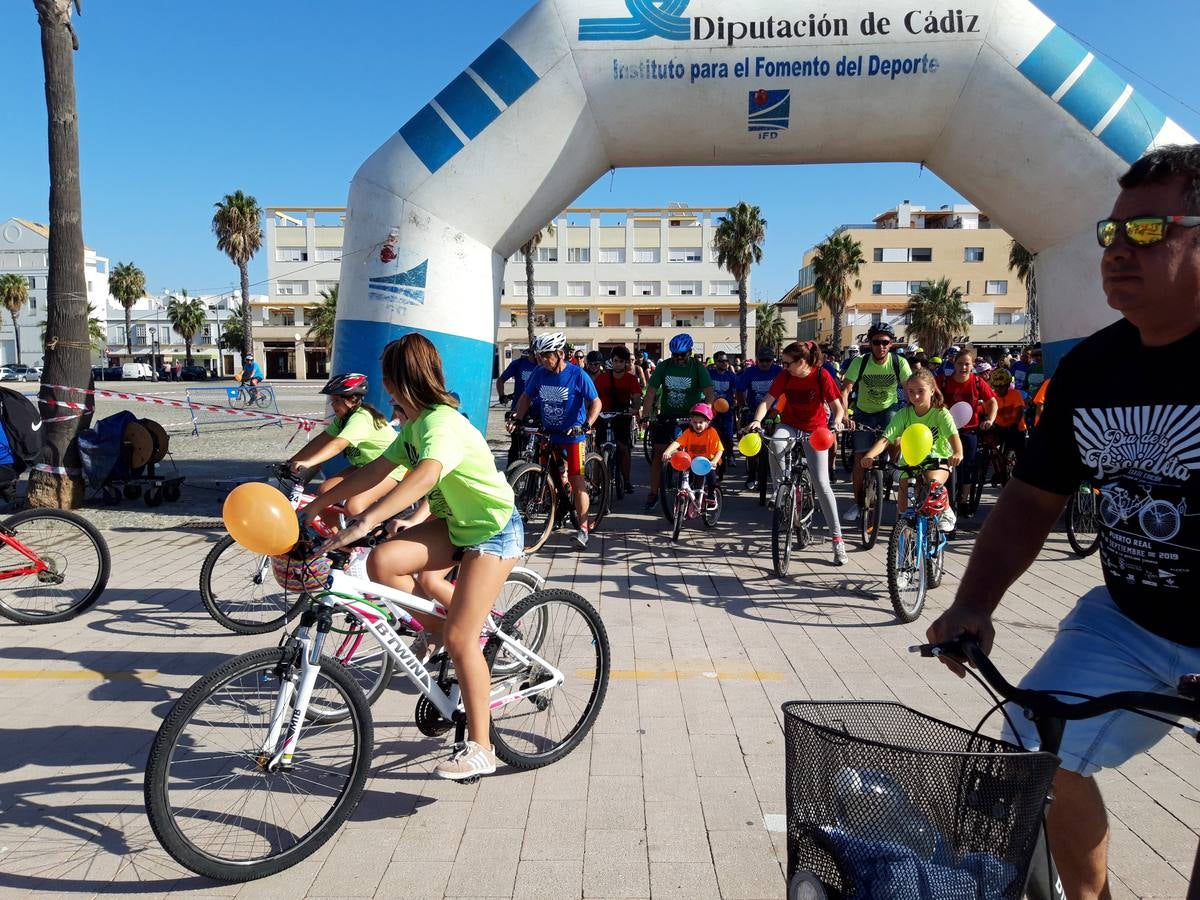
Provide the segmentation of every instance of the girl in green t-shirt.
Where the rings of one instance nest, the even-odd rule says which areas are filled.
[[[446,390],[441,359],[433,343],[416,331],[388,345],[382,357],[383,382],[406,424],[388,452],[347,476],[339,486],[315,499],[304,514],[344,500],[385,481],[397,462],[409,470],[401,484],[375,502],[319,550],[325,551],[356,542],[405,508],[427,495],[432,517],[397,534],[375,548],[366,561],[370,580],[412,592],[414,574],[461,565],[445,620],[421,620],[445,644],[458,675],[466,714],[469,740],[454,747],[450,758],[435,768],[440,777],[456,780],[494,773],[497,763],[490,741],[490,677],[479,640],[484,623],[509,573],[524,554],[524,531],[511,488],[497,467],[484,437],[457,411],[458,401]]]
[[[904,382],[909,405],[903,408],[893,417],[884,434],[863,457],[862,464],[865,469],[871,469],[877,456],[890,446],[897,445],[905,430],[912,424],[923,424],[930,428],[934,439],[929,459],[946,459],[951,468],[962,462],[963,449],[958,430],[945,406],[944,399],[931,372],[926,369],[918,369]],[[897,500],[897,514],[904,514],[907,504],[907,479],[901,478]],[[933,469],[928,473],[931,481],[944,485],[951,475],[946,469]],[[942,524],[945,530],[953,530],[954,520],[952,512],[948,506]]]

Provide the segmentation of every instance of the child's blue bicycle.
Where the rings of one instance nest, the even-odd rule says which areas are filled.
[[[939,526],[949,498],[947,488],[928,477],[930,472],[939,469],[950,471],[946,460],[932,458],[915,467],[887,462],[876,464],[882,470],[894,469],[907,482],[908,501],[906,511],[898,518],[889,542],[887,558],[888,589],[894,612],[904,622],[914,622],[923,612],[927,590],[940,585],[944,572],[944,554],[947,538]]]

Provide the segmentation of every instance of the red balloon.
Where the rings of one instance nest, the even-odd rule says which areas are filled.
[[[677,471],[683,472],[689,470],[692,460],[690,454],[685,451],[678,451],[670,458],[670,465]]]
[[[826,427],[820,427],[813,431],[810,437],[810,444],[814,450],[821,451],[827,450],[834,446],[835,442],[835,437],[832,431]]]

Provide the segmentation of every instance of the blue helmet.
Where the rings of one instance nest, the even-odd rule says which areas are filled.
[[[681,333],[673,338],[669,344],[669,349],[672,354],[685,354],[691,352],[694,343],[692,337],[686,333]]]

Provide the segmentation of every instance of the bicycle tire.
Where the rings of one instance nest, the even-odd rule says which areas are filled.
[[[681,501],[677,495],[674,505],[674,510],[672,536],[673,543],[678,540],[687,512],[687,504]]]
[[[794,521],[797,547],[802,550],[812,544],[812,523],[815,513],[814,494],[810,475],[806,468],[801,470],[796,483],[796,509],[794,513]]]
[[[585,455],[582,472],[589,497],[589,507],[587,519],[589,533],[598,529],[608,510],[609,498],[609,472],[601,456],[595,452]]]
[[[916,529],[911,521],[902,519],[896,523],[889,541],[887,561],[887,577],[889,594],[894,612],[902,622],[909,623],[918,619],[924,607],[926,588],[926,569],[922,556],[922,548],[917,546]]]
[[[334,689],[352,710],[351,722],[309,727],[302,735],[293,769],[269,774],[245,763],[257,755],[278,696],[278,667],[288,651],[271,647],[235,657],[198,681],[176,702],[156,734],[149,753],[144,780],[144,799],[150,824],[161,845],[177,862],[194,873],[224,882],[243,882],[272,875],[300,862],[328,841],[354,810],[362,794],[369,767],[373,743],[373,725],[370,710],[360,690],[340,666],[323,657],[316,689]],[[265,786],[268,794],[261,813],[276,812],[306,790],[323,744],[328,744],[328,753],[344,752],[348,740],[353,742],[348,755],[348,771],[339,789],[327,776],[320,779],[321,794],[336,792],[331,808],[289,847],[247,859],[229,859],[197,846],[184,826],[194,819],[207,834],[220,824],[216,811],[205,817],[197,807],[201,796],[179,807],[188,817],[177,816],[171,796],[184,793],[182,784],[177,791],[171,785],[173,764],[179,756],[183,780],[213,784],[212,791],[227,790],[220,816],[227,818],[235,805],[239,813],[228,823],[239,832],[232,846],[244,846],[248,830],[246,816],[259,808],[255,789]],[[241,749],[231,746],[229,730],[222,731],[220,744],[231,760],[223,774],[211,778],[193,773],[201,763],[220,766],[220,761],[198,749],[197,739],[184,733],[196,715],[205,722],[205,704],[239,679],[245,679],[231,694],[231,702],[213,704],[216,710],[228,715],[240,714],[247,725],[247,742]],[[277,840],[290,833],[296,817],[288,817],[284,828],[278,822],[268,831]],[[257,725],[245,718],[257,698],[260,711]],[[307,777],[293,780],[288,773],[302,767]],[[266,833],[254,836],[271,845]],[[270,788],[273,782],[283,783],[279,791]],[[258,741],[253,740],[255,729],[262,735]]]
[[[612,452],[604,454],[604,462],[609,475],[609,499],[618,502],[624,497],[624,481],[620,471],[619,461],[617,452]]]
[[[926,583],[928,588],[936,588],[941,585],[945,572],[945,550],[946,544],[943,543],[933,555],[926,555]],[[931,529],[937,529],[936,519],[930,522]]]
[[[202,602],[214,620],[229,631],[248,635],[269,633],[283,627],[298,615],[308,595],[288,591],[279,585],[273,576],[268,559],[240,546],[228,534],[212,546],[202,565],[199,585]],[[235,594],[242,586],[250,590],[249,596]],[[228,565],[230,571],[227,576],[223,572]],[[223,571],[216,571],[219,563]]]
[[[795,490],[791,484],[784,482],[776,489],[775,504],[772,519],[772,561],[775,574],[779,578],[787,577],[790,569],[792,542],[795,536],[794,522],[795,502]]]
[[[1066,514],[1066,521],[1068,542],[1076,554],[1084,558],[1096,552],[1099,546],[1100,535],[1097,522],[1099,515],[1097,510],[1096,495],[1088,485],[1087,502],[1081,500],[1082,489],[1075,491],[1068,499]],[[1087,508],[1089,503],[1091,508]]]
[[[545,544],[555,527],[557,519],[557,491],[548,472],[538,463],[524,463],[514,474],[510,482],[514,492],[515,504],[523,519],[525,530],[525,554],[535,554]]]
[[[272,399],[272,394],[264,390],[260,389],[256,394],[253,402],[255,406],[261,409],[266,409],[271,405]]]
[[[711,510],[708,506],[709,500],[706,496],[702,513],[702,517],[705,527],[710,529],[716,526],[719,522],[721,513],[723,509],[723,492],[720,486],[713,486],[711,497],[715,504]]]
[[[501,630],[521,640],[522,622],[531,614],[548,623],[541,645],[535,652],[564,673],[567,682],[552,690],[493,710],[490,735],[497,757],[517,769],[534,769],[550,764],[567,755],[580,743],[594,724],[605,699],[610,674],[611,656],[608,637],[603,622],[595,608],[579,594],[567,590],[553,589],[540,591],[522,601],[506,614],[501,624]],[[535,729],[540,719],[550,720],[556,708],[565,709],[574,722],[561,729],[561,736],[554,738],[535,737]],[[490,671],[495,673],[497,656],[502,652],[503,644],[494,636],[485,647],[484,654]],[[493,691],[505,684],[520,686],[516,679],[529,677],[527,666],[524,673],[505,674],[499,684],[493,676]],[[579,622],[587,633],[560,634],[555,629],[570,630],[569,618]],[[574,682],[579,682],[579,690],[573,690]]]
[[[105,539],[94,525],[73,512],[46,508],[36,508],[20,512],[3,521],[2,526],[49,567],[46,571],[31,575],[14,576],[0,581],[0,615],[19,624],[50,624],[69,620],[81,614],[96,603],[105,590],[111,571],[111,559]],[[27,557],[10,547],[7,554],[10,560],[15,556],[28,564]],[[69,571],[81,576],[78,587]]]
[[[884,476],[881,470],[873,469],[865,473],[864,484],[863,506],[861,510],[859,523],[860,541],[864,550],[871,550],[876,543],[882,518],[882,509],[884,501]]]
[[[642,442],[643,453],[647,464],[652,464],[653,446],[651,432],[651,426],[647,426],[644,432]]]

